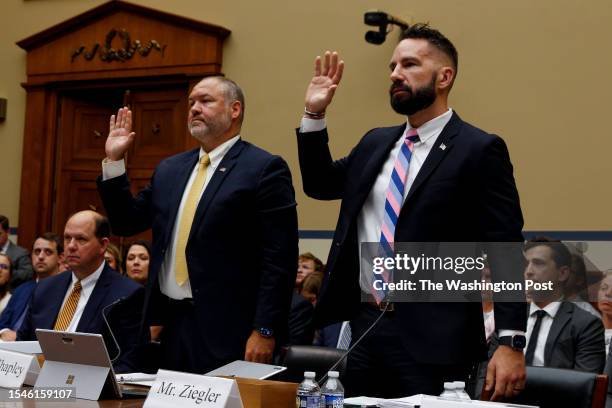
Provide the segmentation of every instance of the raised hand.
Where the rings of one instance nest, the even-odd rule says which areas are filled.
[[[338,52],[325,51],[323,59],[318,55],[315,60],[315,74],[307,88],[305,100],[305,107],[307,111],[317,114],[323,114],[327,107],[331,102],[334,94],[342,77],[344,66],[344,62],[338,59]]]
[[[106,157],[113,161],[122,160],[129,147],[133,141],[135,133],[131,132],[132,122],[132,112],[127,107],[119,108],[116,117],[113,114],[110,119],[109,132],[105,146]]]

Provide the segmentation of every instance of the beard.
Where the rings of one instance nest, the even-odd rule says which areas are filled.
[[[206,120],[201,117],[197,117],[198,122],[194,124],[193,120],[188,123],[188,128],[191,135],[198,141],[203,142],[221,135],[231,127],[231,118],[230,113],[226,115],[220,115]]]
[[[412,115],[432,105],[436,98],[436,90],[435,86],[437,73],[433,73],[430,83],[420,88],[415,89],[409,86],[404,85],[400,82],[394,82],[391,87],[389,92],[390,96],[390,102],[392,107],[398,114],[407,115]],[[396,90],[401,90],[407,93],[409,95],[393,95]]]

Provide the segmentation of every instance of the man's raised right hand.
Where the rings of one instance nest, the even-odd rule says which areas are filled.
[[[135,133],[131,132],[132,122],[132,112],[127,107],[119,108],[116,117],[113,114],[110,119],[109,134],[105,146],[106,157],[112,161],[117,161],[123,159],[126,151],[127,151],[134,139]]]
[[[327,107],[331,102],[336,89],[342,77],[344,66],[344,62],[338,59],[338,52],[334,52],[326,51],[323,58],[323,67],[321,57],[317,56],[315,62],[315,74],[310,83],[307,89],[305,100],[305,107],[307,111],[318,114],[324,113]]]

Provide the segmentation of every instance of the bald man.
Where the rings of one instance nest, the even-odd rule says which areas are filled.
[[[141,369],[137,358],[139,347],[146,339],[139,337],[139,328],[144,300],[144,288],[131,280],[116,273],[106,263],[104,257],[110,234],[110,226],[107,218],[93,211],[83,211],[72,215],[66,224],[64,232],[64,248],[66,261],[71,269],[40,281],[32,296],[29,309],[23,324],[17,334],[17,340],[36,340],[35,329],[40,328],[71,332],[97,333],[103,335],[111,360],[120,354],[114,364],[115,372],[133,372]],[[117,349],[102,316],[104,311],[121,350]],[[118,303],[105,309],[118,300]]]

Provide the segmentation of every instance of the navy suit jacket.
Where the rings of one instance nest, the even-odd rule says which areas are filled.
[[[208,184],[198,205],[186,249],[189,277],[198,325],[192,330],[199,330],[205,348],[221,361],[243,358],[247,339],[255,328],[263,327],[275,330],[278,345],[284,340],[279,338],[283,332],[286,340],[288,315],[295,278],[298,247],[296,203],[289,169],[284,160],[242,140],[238,140],[225,155]],[[153,246],[147,290],[145,311],[147,324],[164,324],[167,298],[161,294],[159,286],[159,272],[168,248],[181,199],[190,175],[198,160],[199,148],[163,160],[156,168],[150,184],[135,197],[131,193],[127,174],[104,181],[98,178],[98,188],[114,233],[121,236],[130,236],[152,228]]]
[[[340,334],[343,322],[338,322],[322,328],[318,332],[318,334],[315,338],[314,345],[333,348],[337,348]]]
[[[523,219],[509,155],[505,144],[501,138],[478,129],[463,121],[455,112],[437,139],[409,190],[398,219],[395,232],[395,242],[522,242]],[[405,125],[373,129],[365,135],[347,157],[334,161],[329,151],[327,130],[298,134],[299,158],[304,190],[308,196],[323,200],[343,199],[326,269],[326,274],[314,319],[319,327],[353,318],[359,310],[360,301],[357,218],[391,150],[405,130]],[[417,362],[433,364],[464,364],[487,358],[481,302],[463,303],[431,303],[397,303],[396,310],[403,344]],[[525,330],[526,304],[495,302],[496,328]],[[522,283],[522,270],[517,270],[513,276],[504,278]],[[494,273],[491,279],[498,280]]]
[[[0,330],[6,328],[13,330],[15,329],[15,324],[17,323],[29,302],[37,283],[35,280],[30,280],[20,285],[13,293],[6,307],[0,316]]]
[[[142,314],[144,295],[144,287],[121,275],[105,265],[86,305],[77,327],[78,332],[102,334],[111,360],[117,355],[118,351],[102,316],[103,309],[117,300],[121,301],[105,310],[106,315],[115,337],[121,349],[121,353],[114,365],[116,372],[132,372],[139,371],[140,364],[138,358],[139,348],[146,339],[140,337],[139,330]],[[17,340],[36,340],[35,328],[53,329],[55,322],[60,311],[65,296],[72,283],[72,271],[67,271],[40,281],[31,297],[30,306],[23,324],[17,333]]]

